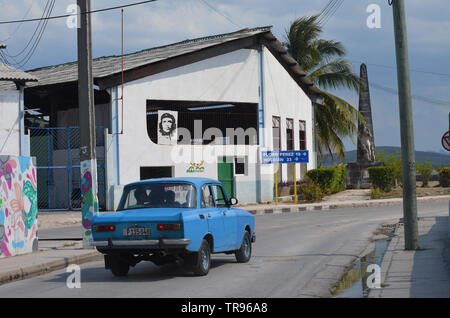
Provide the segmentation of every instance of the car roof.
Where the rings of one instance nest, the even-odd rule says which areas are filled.
[[[206,178],[202,178],[189,177],[185,178],[167,178],[149,179],[131,183],[126,186],[128,186],[140,184],[157,183],[166,182],[177,183],[175,182],[184,183],[191,183],[197,186],[198,187],[208,183],[217,184],[222,184],[218,181],[213,179]]]

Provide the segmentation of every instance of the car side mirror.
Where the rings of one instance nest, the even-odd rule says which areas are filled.
[[[231,199],[230,197],[229,204],[231,206],[236,205],[238,204],[238,200],[234,197],[232,197]]]

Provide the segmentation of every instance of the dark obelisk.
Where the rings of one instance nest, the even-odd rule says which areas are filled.
[[[352,163],[347,163],[347,169],[348,173],[347,184],[347,188],[370,188],[370,183],[368,169],[370,167],[382,165],[376,162],[376,155],[374,139],[371,104],[367,68],[365,64],[362,64],[360,70],[360,78],[359,111],[365,119],[365,123],[359,123],[358,126],[357,161]]]
[[[360,76],[361,82],[360,86],[359,103],[359,111],[365,119],[365,123],[359,123],[358,128],[358,137],[357,160],[358,163],[368,163],[375,162],[376,157],[376,153],[375,149],[373,127],[370,94],[368,79],[367,68],[365,64],[362,64],[360,68]]]

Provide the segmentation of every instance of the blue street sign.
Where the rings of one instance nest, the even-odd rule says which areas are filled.
[[[309,163],[309,151],[305,150],[306,151],[297,151],[291,150],[293,151],[266,151],[262,152],[262,164],[286,164],[305,163]]]

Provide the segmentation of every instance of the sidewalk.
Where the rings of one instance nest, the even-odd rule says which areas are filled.
[[[370,298],[450,298],[450,246],[448,217],[428,217],[419,219],[419,238],[420,250],[416,251],[405,251],[404,246],[404,228],[402,224],[398,226],[394,237],[391,242],[385,255],[381,267],[381,289],[372,289],[369,295]]]
[[[63,241],[41,240],[39,243],[39,251],[32,254],[0,259],[0,285],[5,283],[40,275],[53,271],[62,269],[66,267],[70,264],[79,264],[102,259],[102,255],[95,250],[83,250],[81,241]],[[370,200],[341,201],[337,199],[320,203],[304,204],[281,203],[277,205],[270,204],[238,206],[256,215],[269,214],[294,213],[298,213],[306,211],[325,210],[329,210],[341,208],[350,208],[378,206],[398,205],[402,205],[402,199]],[[40,212],[38,218],[39,230],[81,225],[81,212]],[[450,196],[440,196],[438,197],[430,197],[418,198],[418,202],[449,202]],[[450,285],[450,281],[446,282]]]

